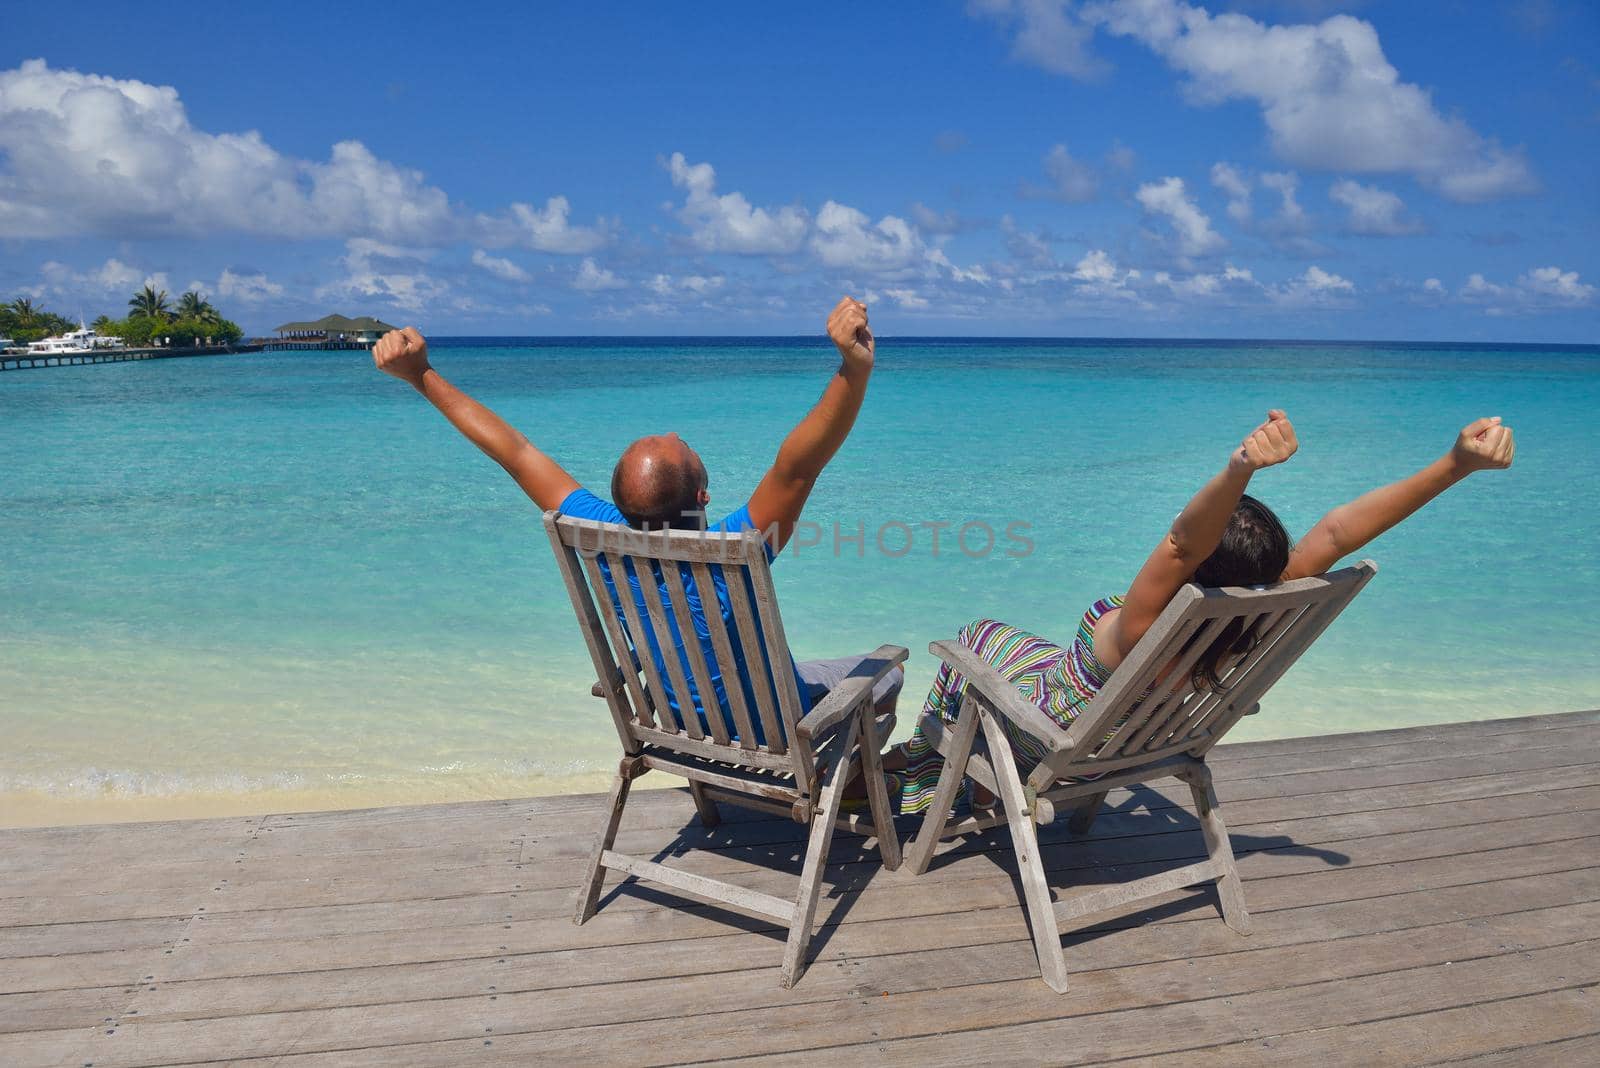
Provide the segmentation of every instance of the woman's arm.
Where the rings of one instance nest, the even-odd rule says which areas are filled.
[[[1230,519],[1254,472],[1286,461],[1299,447],[1292,425],[1283,410],[1271,410],[1266,421],[1249,434],[1238,449],[1233,450],[1224,469],[1212,479],[1193,497],[1134,579],[1120,610],[1103,618],[1094,635],[1094,655],[1107,669],[1114,669],[1142,637],[1178,591],[1220,543]]]
[[[1282,580],[1321,574],[1332,568],[1342,557],[1354,552],[1420,509],[1435,497],[1474,471],[1510,467],[1516,447],[1512,430],[1497,417],[1479,419],[1463,428],[1450,452],[1409,477],[1374,490],[1327,513],[1293,549]]]

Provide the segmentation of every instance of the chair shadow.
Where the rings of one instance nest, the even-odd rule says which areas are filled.
[[[764,818],[753,810],[741,810],[730,802],[718,801],[726,818],[730,809],[757,816],[753,819],[728,819],[709,829],[695,816],[649,859],[664,864],[691,853],[734,852],[752,867],[797,880],[794,886],[775,896],[791,898],[797,894],[810,827],[782,817]],[[835,930],[882,867],[875,839],[840,829],[835,831],[822,880],[816,919],[807,957],[813,959],[832,937]],[[629,876],[608,889],[599,900],[596,913],[625,894],[656,905],[694,912],[727,924],[730,930],[764,934],[781,943],[787,940],[789,930],[773,920],[748,916],[730,908],[675,893]],[[743,871],[709,876],[737,884],[753,872]]]
[[[1068,828],[1069,811],[1061,810],[1053,824],[1036,828],[1047,881],[1058,900],[1071,893],[1111,885],[1204,859],[1207,853],[1196,814],[1145,785],[1126,787],[1126,796],[1113,805],[1103,806],[1088,832],[1074,835]],[[1081,926],[1062,932],[1064,947],[1086,944],[1116,931],[1182,915],[1207,905],[1221,910],[1214,884],[1191,886],[1181,897],[1142,908],[1121,911],[1105,919],[1084,916]],[[1331,868],[1350,864],[1349,854],[1299,842],[1289,835],[1254,835],[1230,829],[1229,839],[1236,858],[1262,852],[1315,858]],[[1008,876],[1021,907],[1024,887],[1005,825],[978,834],[1000,836],[1003,847],[942,853],[928,870],[935,871],[942,859],[978,852]]]

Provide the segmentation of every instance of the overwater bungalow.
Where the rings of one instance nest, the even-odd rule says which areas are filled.
[[[314,321],[285,323],[273,329],[279,336],[279,342],[287,347],[330,348],[347,348],[366,347],[374,344],[383,334],[398,328],[374,318],[366,316],[353,318],[333,314]]]

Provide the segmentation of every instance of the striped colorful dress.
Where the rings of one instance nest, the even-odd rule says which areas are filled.
[[[1071,646],[1064,648],[1033,634],[994,620],[978,620],[961,629],[957,639],[1017,686],[1021,694],[1062,726],[1069,726],[1112,674],[1094,656],[1092,638],[1094,624],[1109,611],[1121,607],[1123,598],[1113,596],[1096,601],[1084,615]],[[905,813],[925,812],[931,801],[945,760],[927,740],[922,724],[933,716],[952,726],[958,718],[966,680],[947,665],[941,665],[912,738],[902,745],[907,762],[901,793],[901,811]],[[1046,751],[1036,739],[1001,719],[1024,776],[1042,760]]]

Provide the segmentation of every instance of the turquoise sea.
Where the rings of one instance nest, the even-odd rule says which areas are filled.
[[[290,794],[322,805],[500,796],[596,787],[618,750],[533,505],[408,388],[375,372],[363,352],[250,355],[0,374],[0,803],[185,797],[220,804]],[[1476,475],[1366,550],[1382,570],[1365,594],[1235,735],[1267,738],[1600,706],[1600,435],[1600,348],[1454,347],[1440,345],[885,339],[858,428],[815,491],[807,515],[829,528],[821,544],[775,564],[786,628],[800,657],[848,654],[893,641],[914,650],[899,733],[904,736],[934,672],[925,645],[987,614],[1066,640],[1089,600],[1122,589],[1174,514],[1270,406],[1286,407],[1300,432],[1301,453],[1254,484],[1297,534],[1330,506],[1432,460],[1474,416],[1503,415],[1520,440],[1514,469]],[[619,449],[638,434],[676,428],[708,461],[714,513],[742,504],[786,432],[814,401],[837,361],[824,339],[436,339],[433,362],[602,493]],[[952,544],[952,531],[977,521],[1000,534],[995,552],[968,556]],[[911,528],[912,550],[896,557],[878,552],[873,534],[891,520]],[[1004,528],[1026,522],[1031,553],[1008,556]],[[833,545],[832,524],[867,540]],[[934,554],[928,524],[951,524]],[[885,542],[897,553],[906,535],[894,527]]]

